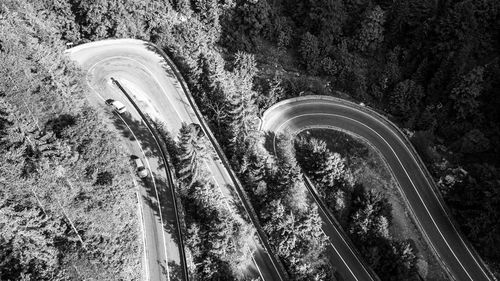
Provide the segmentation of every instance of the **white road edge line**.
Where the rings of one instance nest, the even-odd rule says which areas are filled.
[[[266,279],[264,278],[260,269],[257,264],[253,255],[252,256],[252,260],[256,266],[257,269],[262,280],[263,281]]]
[[[390,144],[380,134],[370,127],[357,120],[351,118],[336,114],[324,113],[312,113],[310,114],[303,114],[292,117],[287,120],[279,127],[277,131],[284,125],[293,119],[305,116],[316,116],[320,115],[333,116],[342,118],[347,119],[360,124],[376,134],[379,137],[389,146],[392,152],[395,156],[410,181],[419,198],[436,228],[453,255],[460,265],[469,278],[470,280],[474,281],[466,269],[458,258],[446,239],[445,238],[431,214],[428,208],[415,185],[409,174],[403,164],[394,150]],[[409,207],[413,209],[411,205]]]
[[[130,131],[131,132],[139,147],[146,163],[150,174],[155,191],[158,204],[158,208],[160,219],[162,236],[163,240],[163,245],[165,256],[166,261],[165,259],[166,266],[165,266],[167,273],[167,280],[170,281],[170,274],[168,264],[168,257],[166,248],[165,243],[166,243],[164,225],[161,209],[161,205],[158,194],[157,187],[148,158],[147,159],[146,155],[135,134],[129,126],[127,122],[118,114],[117,114]]]
[[[325,216],[333,227],[333,228],[341,238],[343,243],[344,243],[352,254],[356,259],[363,269],[368,275],[373,280],[372,276],[367,270],[364,265],[359,258],[357,254],[354,253],[350,246],[344,238],[343,236],[338,230],[333,222],[329,218],[327,213],[323,211],[325,214]],[[356,280],[358,280],[351,269],[342,257],[341,258],[344,262],[344,263],[348,268],[351,273]],[[275,152],[276,150],[276,134],[275,134],[273,140],[273,144]],[[289,121],[288,119],[287,121],[282,124],[275,132],[279,132],[281,128],[285,123]],[[330,243],[339,256],[340,256],[339,252],[337,250],[333,245],[329,239]],[[319,208],[321,208],[320,205],[313,196],[312,196]],[[325,232],[324,232],[322,228],[323,233],[328,237]]]
[[[144,218],[142,201],[140,197],[140,194],[138,185],[133,172],[129,166],[132,181],[133,183],[136,188],[136,194],[138,202],[139,215],[141,232],[142,239],[144,251],[144,263],[145,271],[144,269],[145,276],[145,280],[148,281],[150,280],[148,259],[147,256],[147,244],[145,232],[145,223]]]
[[[132,61],[143,67],[143,68],[156,83],[160,88],[162,92],[162,93],[166,93],[166,91],[158,80],[153,74],[152,71],[147,68],[144,64],[137,60],[128,57],[120,56],[111,56],[113,57],[108,57],[104,59],[100,60],[95,63],[89,68],[89,72],[99,64],[103,63],[106,61],[117,59],[120,59]],[[166,95],[176,114],[179,119],[182,120],[182,118],[172,102],[170,96]]]
[[[231,211],[232,209],[229,204],[228,201],[229,201],[227,197],[224,194],[220,185],[216,179],[212,174],[212,178],[215,184],[219,189],[220,193],[224,199],[225,204],[228,211]],[[252,254],[252,260],[259,273],[259,274],[263,281],[264,280],[265,280],[257,263]],[[208,168],[208,164],[205,160],[205,164]]]
[[[335,225],[330,219],[327,213],[325,212],[324,211],[326,217],[331,225],[333,226],[333,228],[342,239],[342,242],[346,245],[349,250],[353,255],[366,273],[367,273],[371,280],[375,280],[372,277],[372,276],[367,270],[364,265],[358,257],[358,255],[354,253],[350,246],[339,231]],[[355,276],[350,268],[349,269],[349,270],[357,280],[358,280],[356,276]],[[349,267],[345,262],[344,260],[344,262],[348,268]],[[317,201],[316,203],[319,205],[319,204]],[[341,256],[342,260],[344,259]],[[327,234],[323,232],[325,235]],[[333,248],[333,243],[332,246]]]
[[[91,66],[88,71],[89,74],[97,65],[106,61],[119,58],[120,59],[124,59],[133,61],[138,64],[142,66],[155,81],[157,85],[161,88],[162,93],[166,96],[170,103],[173,104],[168,94],[166,94],[166,91],[158,80],[146,66],[140,62],[134,59],[128,57],[120,56],[112,56],[114,57],[109,57],[98,61]],[[212,177],[219,188],[225,200],[226,206],[229,210],[231,210],[227,199],[224,195],[220,186],[213,175],[214,174],[213,169],[208,166],[208,164],[206,164],[212,174]],[[183,119],[177,110],[174,106],[172,106],[178,117],[182,122]],[[260,270],[258,265],[255,261],[255,260],[252,255],[252,259],[254,262],[260,274]],[[100,98],[104,100],[99,94],[96,90],[91,87],[99,96]],[[90,87],[90,82],[89,84],[87,80],[87,85],[88,83]],[[168,265],[167,267],[167,272],[168,270]],[[163,226],[163,221],[162,224]],[[166,249],[165,252],[166,254]]]
[[[141,145],[140,144],[136,136],[129,126],[121,116],[120,114],[115,114],[119,117],[129,130],[133,136],[139,147],[141,151],[141,152],[144,156],[144,158],[150,172],[150,173],[155,190],[156,195],[158,204],[158,208],[162,229],[161,229],[163,241],[163,245],[165,256],[166,261],[165,259],[166,266],[165,266],[167,273],[167,280],[170,281],[170,276],[168,264],[168,257],[166,248],[165,243],[166,242],[164,230],[163,228],[164,226],[162,215],[160,202],[157,189],[156,183],[151,170],[150,164]],[[87,79],[86,80],[86,81],[88,85],[98,96],[100,98],[104,101],[106,100],[100,95],[98,91],[94,89]],[[88,72],[89,74],[90,72],[90,68]]]
[[[419,162],[398,134],[386,124],[379,119],[355,107],[345,105],[345,104],[336,103],[332,105],[339,106],[345,108],[354,110],[375,121],[383,126],[389,130],[403,146],[410,155],[414,161],[418,164]],[[466,249],[474,261],[480,268],[486,279],[491,280],[488,275],[484,270],[482,264],[478,262],[474,255],[469,248],[456,228],[453,222],[451,222],[450,218],[446,216],[446,218],[452,226],[455,232]],[[443,212],[447,215],[446,210],[439,199],[437,194],[431,189],[431,192],[438,202]],[[428,178],[422,168],[421,165],[417,165],[420,171],[423,175],[428,185],[432,186]],[[316,102],[308,101],[304,103],[312,104]],[[331,102],[331,100],[328,101]]]
[[[346,266],[351,274],[357,281],[359,280],[351,269],[346,262],[342,256],[338,251],[332,242],[328,239],[330,245],[334,250]],[[324,231],[322,228],[321,230],[326,237],[328,237],[328,236]]]

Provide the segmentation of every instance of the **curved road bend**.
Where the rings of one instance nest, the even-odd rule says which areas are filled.
[[[318,212],[321,217],[323,222],[322,229],[324,233],[329,239],[329,249],[327,255],[331,262],[336,268],[336,270],[340,276],[339,280],[346,281],[380,281],[379,277],[373,271],[360,256],[356,249],[352,244],[343,231],[335,218],[327,208],[317,194],[309,179],[305,176],[305,184],[314,200],[318,205]]]
[[[448,274],[455,280],[471,281],[494,280],[484,264],[475,252],[463,239],[450,219],[439,195],[435,193],[434,183],[420,161],[395,125],[389,123],[373,111],[343,100],[324,96],[306,96],[283,101],[273,106],[265,112],[261,130],[277,132],[288,130],[295,134],[310,128],[336,128],[357,134],[377,148],[385,159],[399,184],[403,196],[408,206],[427,241],[438,257]],[[347,248],[340,247],[342,243],[335,243],[339,248],[340,255],[346,260],[349,267],[358,265],[356,259]]]
[[[113,76],[132,97],[143,113],[149,114],[153,118],[164,122],[169,132],[176,137],[183,122],[190,123],[200,123],[183,90],[179,81],[162,57],[158,55],[148,43],[143,41],[130,39],[116,39],[83,44],[68,50],[70,57],[78,63],[86,73],[87,83],[97,92],[120,96],[119,100],[126,104],[126,98],[111,80]],[[247,275],[255,277],[261,276],[265,280],[283,280],[282,275],[276,267],[273,260],[261,245],[259,241],[255,239],[257,249],[253,257],[254,265],[249,266]],[[225,167],[219,160],[211,159],[207,164],[213,180],[230,205],[240,205],[239,199],[228,185],[234,185]],[[166,242],[169,261],[177,256],[178,250],[173,237],[166,235]],[[155,248],[148,251],[148,260],[157,260]],[[155,229],[145,229],[146,233],[154,233]],[[161,280],[156,278],[151,275],[151,280]],[[178,260],[171,261],[180,264]],[[156,245],[149,245],[150,248]]]
[[[145,181],[140,185],[138,192],[142,218],[142,225],[144,249],[144,273],[145,280],[182,280],[182,272],[179,251],[176,240],[171,237],[175,234],[165,230],[164,224],[175,225],[173,209],[168,206],[172,204],[173,199],[168,192],[162,191],[163,183],[167,182],[165,168],[160,155],[154,155],[153,150],[159,150],[150,146],[154,141],[153,136],[147,133],[147,129],[142,123],[141,116],[134,109],[132,104],[118,92],[95,88],[93,84],[87,83],[93,95],[87,97],[94,106],[104,106],[105,100],[109,98],[120,101],[127,107],[128,112],[122,115],[114,113],[118,123],[125,125],[122,130],[124,142],[130,153],[143,159],[144,164],[148,170],[149,174]],[[176,268],[172,268],[174,264]]]
[[[138,202],[140,209],[140,218],[143,242],[144,258],[143,269],[144,275],[144,280],[181,280],[182,271],[178,270],[170,270],[165,261],[167,260],[167,252],[164,246],[165,240],[164,232],[162,226],[162,219],[159,219],[157,215],[162,206],[158,206],[158,211],[149,206],[148,200],[152,204],[157,204],[160,202],[157,190],[162,185],[155,181],[155,177],[165,174],[165,169],[162,165],[161,161],[157,161],[156,157],[150,159],[151,148],[143,145],[129,123],[119,115],[118,117],[125,126],[124,131],[131,135],[130,137],[123,136],[124,142],[130,154],[140,157],[148,171],[148,181],[141,181],[133,170],[133,177],[134,184],[137,188]],[[158,258],[153,260],[148,258],[152,247],[154,249]],[[145,189],[147,188],[154,190],[156,194],[151,194]],[[146,232],[145,229],[153,229],[155,232]],[[169,196],[168,201],[172,200]],[[152,137],[148,140],[151,141]]]

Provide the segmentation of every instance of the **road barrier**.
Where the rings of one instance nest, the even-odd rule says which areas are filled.
[[[358,259],[362,265],[369,274],[374,280],[380,281],[380,279],[370,266],[368,265],[352,242],[347,235],[340,224],[335,217],[325,205],[324,203],[318,195],[317,191],[315,187],[309,177],[304,174],[304,182],[306,187],[317,204],[325,214],[325,215],[340,234],[348,246],[352,251],[359,259]]]
[[[472,256],[480,261],[479,266],[487,272],[488,277],[492,280],[497,280],[486,265],[469,241],[465,240],[457,225],[438,188],[434,181],[433,177],[427,169],[423,161],[404,132],[400,128],[381,113],[374,109],[367,106],[361,106],[351,101],[331,96],[311,95],[292,98],[276,103],[264,112],[262,120],[263,125],[268,117],[269,112],[280,106],[294,102],[299,101],[315,100],[315,99],[331,101],[350,107],[367,114],[373,118],[384,124],[387,128],[392,129],[393,134],[402,142],[407,150],[414,159],[422,172],[424,174],[432,192],[441,206],[454,229],[468,250],[474,253]],[[409,210],[423,236],[431,248],[433,253],[448,275],[451,279],[456,280],[447,264],[444,262],[433,245],[431,240],[427,235],[414,212],[410,206]],[[399,184],[398,184],[404,200],[408,207],[410,204]],[[395,179],[395,176],[389,166],[390,173]]]
[[[239,181],[235,173],[232,169],[227,158],[214,135],[213,135],[202,114],[195,102],[193,97],[190,92],[185,81],[173,62],[171,60],[163,51],[153,44],[149,44],[150,47],[157,51],[160,56],[164,58],[167,63],[174,73],[182,88],[201,125],[202,129],[214,147],[218,156],[234,184],[235,189],[241,202],[250,219],[256,228],[260,240],[266,249],[273,265],[281,280],[288,280],[289,278],[287,273],[283,265],[275,253],[268,241],[267,236],[260,225],[257,215],[242,185]]]
[[[112,82],[119,88],[131,103],[139,114],[142,120],[145,124],[153,137],[162,155],[162,157],[165,167],[167,178],[168,183],[171,187],[170,189],[172,194],[173,200],[173,205],[175,216],[177,226],[178,236],[180,246],[179,252],[181,260],[181,264],[184,280],[189,281],[189,272],[188,272],[186,259],[184,247],[184,241],[182,233],[180,220],[178,214],[177,197],[175,193],[175,187],[173,177],[171,173],[170,166],[168,162],[168,154],[160,143],[161,139],[154,133],[155,129],[152,125],[147,117],[139,108],[135,102],[132,98],[116,79],[111,78]]]

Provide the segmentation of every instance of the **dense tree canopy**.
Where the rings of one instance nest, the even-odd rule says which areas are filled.
[[[421,142],[421,136],[428,136],[425,147],[417,143],[430,170],[439,182],[448,202],[454,209],[459,223],[468,237],[495,271],[500,267],[498,254],[494,254],[481,243],[487,236],[500,238],[500,233],[493,226],[491,233],[485,236],[484,232],[472,231],[469,226],[478,222],[477,213],[489,213],[488,204],[498,201],[498,186],[490,185],[491,180],[478,170],[477,166],[498,168],[500,131],[497,126],[500,121],[498,90],[500,86],[498,78],[500,73],[499,46],[500,2],[494,0],[474,1],[377,1],[369,0],[293,1],[268,1],[271,12],[267,13],[270,24],[262,34],[253,38],[251,33],[241,30],[231,38],[245,38],[246,42],[256,43],[239,45],[262,56],[262,69],[269,67],[266,58],[270,44],[276,47],[276,53],[272,54],[285,68],[284,74],[301,68],[301,77],[287,77],[285,92],[296,94],[310,91],[329,95],[339,89],[358,101],[362,101],[384,111],[403,127],[416,131],[415,142]],[[460,178],[456,171],[466,171],[465,179],[446,184],[446,177]],[[466,185],[476,193],[471,202],[462,194]],[[482,217],[481,222],[491,226],[495,224],[495,220]],[[320,87],[310,86],[319,79],[326,82]]]
[[[339,153],[330,151],[327,146],[325,141],[314,138],[299,137],[295,143],[297,159],[299,163],[316,187],[318,194],[341,223],[362,254],[381,279],[386,280],[408,280],[415,277],[415,267],[417,259],[414,251],[408,241],[398,241],[392,238],[389,229],[392,219],[391,206],[383,195],[372,190],[365,191],[363,187],[357,183],[345,159]]]
[[[207,146],[207,141],[204,137],[204,134],[199,125],[195,124],[189,124],[189,126],[184,122],[180,130],[179,137],[178,162],[180,167],[178,171],[179,178],[188,188],[197,180],[205,176],[203,172],[206,171],[206,162],[211,155],[209,148]]]
[[[160,123],[156,123],[156,128],[162,136],[174,164],[179,182],[180,197],[185,213],[184,220],[187,226],[185,237],[187,247],[192,256],[192,260],[195,265],[189,274],[196,280],[238,280],[244,277],[241,273],[249,263],[255,247],[253,241],[254,229],[238,215],[228,203],[228,198],[224,197],[219,187],[207,175],[209,174],[207,161],[212,155],[209,143],[199,125],[193,123],[189,125],[185,123],[181,127],[177,143],[173,141],[168,133]]]
[[[57,2],[56,16],[39,11],[24,1],[8,1],[0,5],[0,61],[1,67],[0,98],[0,151],[0,186],[0,280],[60,280],[98,278],[102,280],[139,278],[140,269],[137,218],[135,210],[135,189],[129,180],[128,163],[121,147],[114,142],[115,136],[100,122],[105,118],[89,107],[84,99],[84,91],[80,85],[80,73],[63,55],[64,45],[56,36],[75,36],[70,17],[65,20],[67,4]],[[67,34],[58,33],[57,29],[64,21]]]
[[[129,233],[128,241],[134,240],[133,222],[93,225],[79,210],[90,208],[95,216],[117,215],[110,206],[118,202],[130,211],[130,186],[119,186],[125,165],[113,155],[120,155],[111,144],[112,135],[99,125],[102,118],[86,105],[79,84],[79,72],[63,57],[64,42],[80,43],[105,38],[133,37],[153,41],[172,56],[184,75],[198,103],[243,181],[254,206],[269,213],[283,211],[283,229],[291,216],[297,222],[305,222],[307,217],[315,218],[314,209],[303,211],[307,203],[293,146],[286,137],[281,137],[276,155],[267,151],[264,137],[256,132],[259,113],[283,97],[312,92],[331,94],[339,90],[386,112],[403,127],[415,132],[414,139],[464,232],[495,272],[500,268],[500,251],[490,246],[499,239],[498,219],[499,142],[500,100],[498,96],[500,71],[499,46],[500,2],[495,0],[469,1],[398,0],[394,1],[360,0],[313,0],[159,1],[6,0],[0,4],[0,113],[0,144],[5,152],[2,162],[2,179],[16,183],[0,194],[1,221],[36,226],[39,230],[16,228],[2,234],[1,253],[7,269],[1,279],[31,278],[41,280],[59,278],[58,266],[80,266],[78,272],[106,279],[112,271],[99,271],[92,258],[105,260],[104,244],[116,246],[110,237],[100,238],[100,232]],[[336,171],[342,170],[342,157],[327,152],[317,143],[311,155],[321,160],[311,177],[325,186],[335,186],[326,198],[338,213],[348,209],[351,193],[345,178],[340,180]],[[392,274],[404,266],[411,272],[413,259],[407,243],[394,241],[384,244],[370,261],[378,268]],[[310,267],[303,249],[286,245],[283,258],[288,271],[298,279],[329,279],[330,273],[324,273],[324,259]],[[179,148],[185,154],[177,161],[187,163],[179,174],[189,188],[201,192],[213,189],[210,184],[193,181],[197,176],[199,164],[192,132],[186,132],[184,142]],[[357,218],[377,226],[374,236],[387,241],[385,227],[391,220],[387,217],[373,218],[367,215],[369,208],[360,204]],[[221,264],[215,255],[202,256],[205,278],[219,278],[214,269]],[[312,238],[320,221],[307,221],[309,233],[294,238],[321,245],[321,238]],[[190,229],[194,242],[211,231],[218,234],[217,226],[205,233],[195,221]],[[110,257],[111,268],[129,280],[125,267],[136,268],[131,264],[118,264]],[[382,266],[380,255],[400,257],[391,267]],[[26,237],[32,237],[25,249],[40,249],[23,259],[25,250],[18,247]],[[285,69],[279,76],[276,69],[268,76],[270,63],[283,63]],[[227,223],[224,211],[219,211],[220,226]],[[281,249],[281,239],[271,236],[272,244]],[[92,253],[83,252],[83,244],[95,246]],[[325,81],[324,86],[313,88],[310,81]],[[137,250],[133,242],[123,250],[132,253]],[[311,246],[320,257],[321,247]],[[77,233],[69,223],[70,219],[76,223]],[[68,254],[60,257],[61,245]],[[278,51],[269,58],[269,49]],[[53,197],[51,192],[67,195]],[[360,246],[372,250],[369,243]],[[69,110],[69,103],[79,111]],[[269,234],[276,232],[269,224]],[[269,218],[262,212],[261,220]],[[21,207],[11,206],[18,201]]]

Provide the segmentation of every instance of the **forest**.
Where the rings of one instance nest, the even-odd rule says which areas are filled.
[[[124,164],[113,158],[119,152],[105,140],[111,137],[97,120],[103,118],[86,105],[78,81],[79,73],[63,57],[64,42],[77,44],[108,38],[138,38],[155,43],[175,60],[205,116],[240,178],[274,248],[294,280],[331,280],[332,271],[324,252],[325,237],[318,235],[321,223],[315,207],[305,208],[310,202],[303,185],[302,170],[307,171],[290,136],[278,136],[277,152],[269,151],[265,136],[257,131],[258,119],[269,106],[282,99],[307,94],[334,95],[364,103],[383,112],[407,132],[435,179],[460,228],[499,279],[500,249],[490,246],[500,244],[499,141],[500,99],[498,95],[500,67],[500,2],[493,0],[325,0],[169,0],[123,0],[95,1],[73,0],[7,0],[0,3],[0,58],[2,62],[0,144],[5,155],[1,160],[1,225],[13,225],[1,229],[1,278],[9,280],[53,280],[72,273],[70,263],[88,261],[86,275],[96,271],[90,259],[109,262],[108,271],[98,271],[104,275],[118,272],[130,278],[121,268],[136,268],[136,260],[123,258],[126,264],[117,264],[102,248],[111,238],[98,236],[104,233],[125,232],[128,241],[135,241],[136,222],[133,217],[132,187],[126,185]],[[177,171],[192,209],[200,208],[226,219],[227,213],[199,197],[212,186],[184,173],[180,163]],[[390,280],[403,280],[414,271],[407,246],[389,238],[382,228],[371,233],[372,239],[385,239],[396,260]],[[368,205],[381,211],[373,220],[383,226],[384,203],[378,194],[354,194],[360,213],[353,212],[353,218],[362,216]],[[110,232],[90,218],[114,212],[106,207],[120,203],[131,219],[121,222]],[[191,249],[199,248],[198,257],[214,256],[214,250],[195,247],[197,239],[210,239],[199,235],[199,217],[191,216]],[[122,242],[124,255],[137,255],[137,244]],[[338,160],[323,149],[324,167]],[[326,179],[346,180],[346,174],[338,175],[327,169]],[[193,149],[180,143],[179,162]],[[95,244],[96,253],[86,252],[81,240]],[[15,240],[31,236],[42,245],[35,245]],[[232,268],[226,261],[215,260],[210,266]],[[356,221],[352,220],[352,233],[361,233]],[[108,195],[103,203],[94,195],[100,192]],[[95,137],[82,138],[80,131],[91,132]],[[77,217],[79,208],[87,208],[86,216]],[[14,227],[29,223],[39,224],[34,228]],[[217,280],[217,275],[204,276],[203,280]],[[186,126],[185,137],[194,137]],[[75,102],[80,110],[68,110]],[[361,241],[360,248],[374,241]],[[59,198],[50,194],[69,194]],[[237,224],[229,218],[223,223]],[[190,167],[190,172],[204,173]]]
[[[90,107],[85,99],[85,91],[81,83],[81,73],[64,55],[65,46],[56,33],[58,25],[29,5],[19,6],[6,5],[3,1],[0,5],[0,104],[0,180],[0,280],[98,280],[135,279],[140,278],[142,249],[139,237],[136,195],[123,149],[115,143],[116,135],[103,125],[102,121],[108,117]]]
[[[176,176],[179,196],[182,204],[186,229],[184,236],[190,257],[189,273],[192,280],[249,280],[243,274],[255,247],[253,240],[255,229],[239,216],[233,205],[223,196],[210,176],[205,162],[215,153],[210,147],[206,138],[198,125],[182,123],[177,143],[161,122],[155,122],[155,129],[162,138],[162,142],[169,154]]]
[[[319,196],[334,215],[367,262],[382,280],[417,280],[417,265],[418,258],[411,238],[403,239],[398,239],[392,236],[391,226],[393,222],[392,206],[388,199],[390,195],[371,188],[358,178],[366,176],[367,172],[353,172],[360,165],[369,167],[371,163],[364,158],[372,156],[366,152],[366,144],[351,144],[357,141],[350,139],[350,146],[344,142],[337,145],[344,147],[351,146],[355,149],[347,149],[349,153],[349,159],[336,151],[332,151],[326,141],[313,135],[309,134],[300,134],[295,141],[296,157],[305,173],[313,183]],[[378,178],[377,185],[384,185],[379,172],[374,176]],[[326,132],[323,137],[333,138],[331,132]],[[340,136],[336,139],[345,139],[345,136]],[[357,165],[352,162],[359,162]]]

